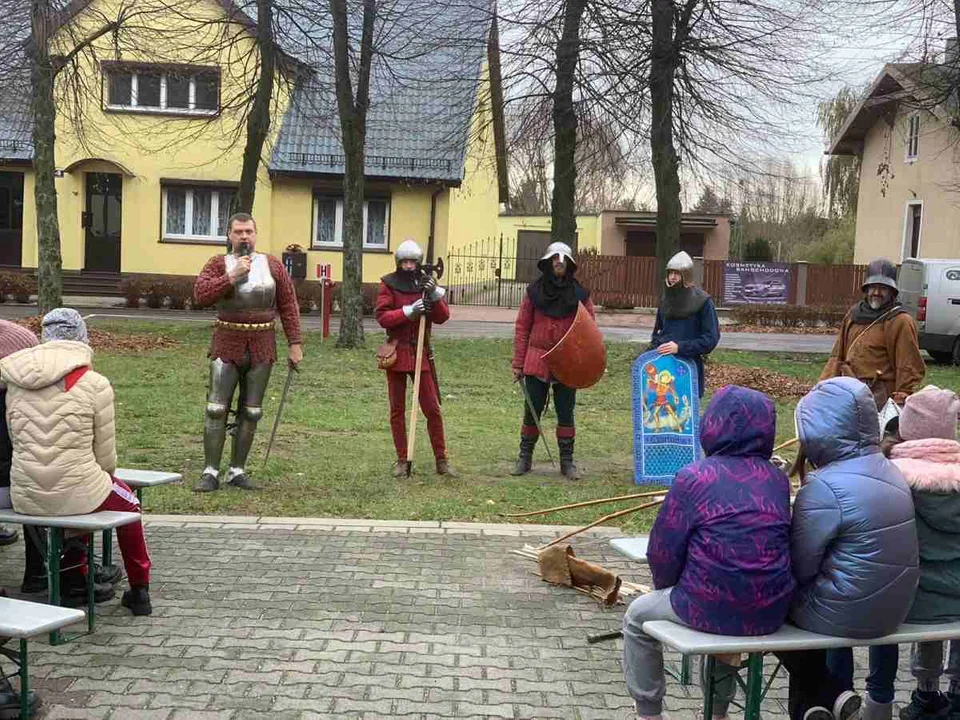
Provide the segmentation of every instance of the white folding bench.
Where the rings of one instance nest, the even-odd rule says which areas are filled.
[[[779,669],[779,663],[766,684],[763,677],[763,654],[778,652],[899,644],[960,639],[960,622],[931,625],[903,624],[894,633],[884,637],[866,640],[821,635],[803,630],[791,625],[785,625],[773,634],[750,637],[716,635],[699,631],[668,621],[647,621],[641,626],[644,633],[677,650],[685,656],[696,654],[706,656],[705,671],[703,717],[712,718],[714,675],[717,654],[748,654],[746,683],[736,676],[745,693],[744,720],[758,720],[762,701]]]
[[[183,476],[178,473],[122,468],[118,468],[113,472],[113,477],[123,482],[135,491],[142,510],[142,493],[144,488],[159,486],[181,481]],[[113,565],[112,554],[113,545],[112,543],[113,529],[103,530],[102,539],[102,563],[104,567]]]
[[[20,680],[20,719],[25,720],[29,717],[29,678],[27,644],[28,639],[46,632],[57,631],[66,626],[82,621],[85,616],[82,610],[58,607],[44,604],[0,597],[0,637],[19,640],[19,650],[0,646],[0,653],[13,661],[17,667]]]
[[[74,530],[87,536],[86,561],[87,572],[88,624],[88,633],[93,633],[95,626],[94,581],[93,562],[93,533],[103,531],[111,531],[115,528],[140,521],[140,513],[108,511],[102,511],[83,515],[63,516],[36,516],[20,514],[11,509],[0,509],[0,524],[6,523],[49,528],[49,538],[47,542],[47,561],[49,601],[52,605],[61,606],[60,582],[61,558],[65,530]],[[50,631],[50,644],[57,645],[64,641],[58,628]]]

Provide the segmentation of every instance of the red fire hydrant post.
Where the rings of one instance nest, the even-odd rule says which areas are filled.
[[[324,292],[322,312],[322,337],[329,337],[330,333],[330,322],[332,313],[335,284],[328,277],[322,281],[324,286]]]
[[[332,280],[332,268],[330,264],[317,263],[317,276],[320,280],[321,284],[321,301],[320,305],[322,324],[322,328],[321,343],[324,338],[329,337],[330,331],[330,318],[332,313],[334,288],[335,286]]]

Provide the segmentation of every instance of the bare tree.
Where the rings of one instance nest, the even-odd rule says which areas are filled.
[[[790,259],[794,248],[809,241],[811,234],[811,225],[817,218],[816,188],[811,179],[803,176],[792,162],[786,159],[766,158],[758,163],[760,171],[745,180],[746,200],[740,212],[740,220],[743,225],[744,240],[748,242],[760,238],[769,242],[773,251],[773,259],[780,262]]]
[[[837,218],[856,214],[861,164],[861,157],[857,155],[830,155],[821,161],[820,171],[824,196],[829,213]],[[858,103],[862,92],[852,88],[844,87],[831,99],[822,101],[818,106],[817,121],[826,142],[830,143],[840,131],[849,115]]]
[[[274,96],[274,83],[277,70],[277,51],[274,34],[274,0],[256,0],[257,15],[256,36],[256,49],[259,59],[256,86],[246,123],[246,141],[244,149],[239,191],[237,197],[237,211],[248,213],[252,212],[256,190],[256,182],[264,146],[270,129],[271,119],[271,107]]]
[[[338,347],[362,347],[364,343],[362,296],[364,169],[364,151],[374,37],[374,27],[377,17],[377,0],[363,0],[362,28],[358,49],[353,49],[348,29],[348,13],[347,0],[330,0],[329,7],[333,25],[334,68],[337,100],[345,161],[344,178],[344,229],[343,233],[344,263],[340,327]],[[356,89],[353,84],[353,67],[356,67]]]
[[[125,24],[138,15],[131,4],[122,3],[109,18],[98,10],[88,9],[83,23],[71,23],[74,18],[68,11],[60,10],[49,0],[31,0],[29,8],[29,35],[27,39],[25,59],[29,71],[31,92],[30,101],[34,155],[35,189],[38,235],[38,302],[40,311],[45,312],[62,304],[62,261],[55,180],[56,159],[55,154],[58,97],[75,91],[82,83],[82,72],[78,61],[83,54],[94,57],[97,40],[108,35],[116,38]],[[19,53],[7,55],[15,62]]]

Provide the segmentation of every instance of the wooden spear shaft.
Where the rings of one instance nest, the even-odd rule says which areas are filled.
[[[410,429],[407,441],[407,476],[411,475],[414,456],[414,452],[419,405],[419,395],[421,380],[421,370],[424,348],[425,329],[426,325],[424,314],[419,317],[419,323],[412,398],[411,409]]]
[[[656,500],[647,503],[606,515],[586,526],[570,532],[538,548],[537,551],[539,552],[603,523],[635,512],[661,504],[664,500]]]
[[[666,491],[662,490],[600,499],[581,502],[553,507],[545,509],[521,513],[499,513],[501,517],[517,518],[528,517],[550,513],[565,510],[602,504],[610,502],[621,501],[661,496],[666,494]]]
[[[791,439],[782,443],[774,448],[772,452],[774,454],[781,450],[790,446],[798,442],[800,438],[795,437]]]

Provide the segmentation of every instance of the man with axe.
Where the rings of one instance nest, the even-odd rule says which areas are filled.
[[[390,424],[397,457],[393,472],[394,478],[410,475],[413,458],[409,452],[405,412],[407,377],[413,377],[415,390],[419,395],[419,404],[426,418],[428,433],[434,454],[437,475],[455,476],[447,456],[438,384],[429,341],[432,323],[443,324],[451,315],[445,298],[446,290],[436,284],[442,273],[442,265],[423,264],[424,252],[413,239],[405,239],[395,251],[396,271],[382,277],[375,308],[376,320],[387,332],[387,343],[378,353],[379,366],[386,371],[390,414]]]

